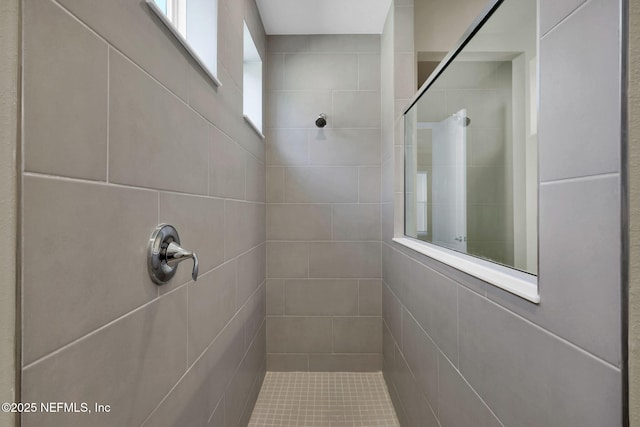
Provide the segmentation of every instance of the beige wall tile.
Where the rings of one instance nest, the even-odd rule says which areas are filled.
[[[305,354],[267,354],[267,370],[276,372],[295,371],[301,372],[308,371],[309,363],[309,356]]]
[[[380,128],[380,92],[374,91],[333,91],[333,127],[350,128]]]
[[[319,278],[339,277],[346,278],[376,278],[380,277],[380,243],[376,242],[318,242],[309,244],[309,271],[310,277]]]
[[[358,90],[380,90],[381,74],[381,63],[380,65],[381,58],[379,53],[375,53],[371,54],[358,54]]]
[[[44,173],[97,180],[105,180],[107,167],[107,70],[108,49],[106,44],[53,2],[40,0],[31,0],[24,3],[24,127],[24,142],[25,170]]]
[[[382,315],[382,279],[361,279],[359,282],[359,315]]]
[[[109,177],[112,182],[123,184],[201,194],[207,194],[208,166],[208,142],[210,125],[204,120],[127,59],[115,51],[111,49],[110,57],[109,160]]]
[[[265,281],[266,269],[266,244],[261,244],[238,258],[238,269],[237,273],[238,279],[238,289],[237,308],[240,308],[259,287]]]
[[[309,274],[309,243],[303,242],[267,242],[267,278],[297,278],[295,277],[306,278]]]
[[[257,246],[265,240],[265,208],[264,204],[227,200],[225,203],[225,258],[230,259]]]
[[[382,353],[382,319],[377,316],[375,317],[333,317],[333,338],[334,352],[339,353]]]
[[[284,279],[266,279],[266,313],[272,315],[284,315]]]
[[[224,262],[224,246],[210,236],[222,236],[224,232],[224,201],[205,197],[185,195],[173,193],[160,193],[160,223],[167,223],[173,225],[179,233],[182,247],[188,250],[195,251],[199,259],[199,271],[201,275],[216,267]],[[169,284],[163,285],[162,292],[174,288],[191,280],[192,263],[189,261],[181,263],[176,274]]]
[[[261,202],[265,202],[266,190],[265,173],[265,167],[263,163],[259,161],[252,155],[247,153],[246,156],[246,194],[245,196],[246,200]]]
[[[149,277],[146,264],[146,247],[151,233],[158,221],[158,194],[151,191],[120,188],[103,185],[27,176],[24,180],[23,290],[24,318],[23,358],[25,363],[29,363],[119,317],[156,297],[158,288]]]
[[[380,165],[380,129],[345,129],[337,128],[335,129],[326,129],[317,131],[313,130],[309,130],[309,164],[314,165],[329,165],[333,166],[346,165]]]
[[[304,129],[268,129],[265,131],[266,141],[266,162],[268,166],[273,166],[282,165],[287,166],[308,164],[309,157],[308,142],[308,132]]]
[[[382,354],[309,354],[309,371],[324,372],[379,372],[382,368]]]
[[[266,167],[266,199],[268,203],[280,203],[284,201],[284,168],[278,167]]]
[[[358,88],[358,59],[356,54],[320,54],[316,53],[312,54],[295,53],[285,55],[283,90],[334,90],[338,89],[353,90]]]
[[[267,349],[268,353],[330,353],[332,350],[332,317],[285,317],[267,316]]]
[[[272,204],[267,206],[267,239],[272,240],[331,240],[332,227],[332,210],[331,205],[311,204]]]
[[[168,32],[151,10],[146,5],[134,2],[120,1],[107,2],[78,0],[61,0],[60,4],[132,60],[182,99],[187,99],[187,70],[197,65],[190,63],[189,56]]]
[[[197,281],[189,284],[188,301],[188,317],[189,321],[188,342],[188,358],[189,364],[193,363],[213,340],[236,312],[237,279],[236,274],[236,261],[231,261],[205,274]]]
[[[338,205],[333,205],[333,214],[332,225],[333,235],[335,240],[379,240],[381,237],[380,204],[340,204]]]
[[[245,199],[245,180],[246,176],[245,153],[235,142],[217,128],[211,127],[211,133],[209,159],[209,194],[214,196],[241,199]]]
[[[294,167],[296,168],[285,168],[285,201],[295,203],[335,203],[356,202],[358,197],[358,170],[354,167]]]
[[[358,315],[358,280],[320,279],[289,279],[284,281],[285,315],[302,315],[306,316],[317,315]]]
[[[187,294],[185,287],[163,297],[53,355],[23,370],[22,398],[31,402],[99,402],[111,405],[111,412],[102,414],[59,413],[54,416],[41,412],[27,414],[24,419],[25,425],[80,426],[89,423],[94,426],[139,425],[181,377],[186,368]]]
[[[361,167],[358,169],[359,191],[359,202],[364,203],[376,203],[380,201],[381,189],[381,167]]]
[[[270,93],[267,101],[266,118],[266,123],[267,127],[276,128],[305,128],[314,127],[315,120],[320,112],[324,112],[328,114],[332,111],[332,97],[330,91],[315,91],[311,92],[301,91],[278,91]]]

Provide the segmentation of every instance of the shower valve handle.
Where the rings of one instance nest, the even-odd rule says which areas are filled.
[[[148,268],[150,276],[155,284],[162,285],[168,282],[175,274],[179,263],[187,259],[193,259],[192,279],[196,282],[199,269],[198,257],[195,252],[186,250],[180,246],[180,239],[176,229],[172,226],[168,224],[160,224],[154,230],[151,236],[148,246]]]
[[[172,242],[167,246],[164,257],[168,266],[175,267],[181,262],[187,259],[193,259],[193,264],[192,277],[195,282],[197,280],[198,272],[199,265],[197,256],[195,252],[186,250],[174,242]]]

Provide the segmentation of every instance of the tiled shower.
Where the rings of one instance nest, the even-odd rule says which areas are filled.
[[[218,87],[164,28],[144,2],[133,0],[22,0],[23,69],[23,167],[21,175],[21,402],[88,402],[109,405],[111,411],[99,413],[31,413],[21,415],[22,426],[256,426],[274,404],[281,425],[524,426],[623,426],[624,357],[621,336],[621,78],[620,3],[608,0],[540,1],[540,203],[539,268],[541,304],[534,304],[393,242],[403,230],[403,111],[415,93],[414,0],[393,0],[383,31],[375,35],[267,35],[254,0],[218,0]],[[201,274],[195,282],[184,265],[170,283],[159,287],[149,280],[145,256],[150,233],[160,222],[175,225],[184,244],[198,253]],[[264,62],[264,138],[243,119],[243,20]],[[320,113],[327,114],[327,126],[319,130],[313,122]],[[295,408],[309,418],[290,417]]]
[[[268,39],[267,122],[266,160],[267,170],[267,369],[305,371],[376,371],[382,369],[382,312],[380,192],[380,37],[375,35],[318,36],[273,36]],[[319,130],[311,119],[323,112],[327,114],[327,126]]]

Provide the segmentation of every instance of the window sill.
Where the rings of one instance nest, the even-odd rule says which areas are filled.
[[[536,276],[519,271],[471,256],[404,236],[392,240],[397,243],[475,277],[536,304],[540,303],[540,296],[538,292],[538,281]]]
[[[243,116],[245,120],[250,126],[258,135],[260,138],[264,140],[266,138],[265,137],[261,130],[259,130],[257,126],[254,123],[247,115],[243,115]]]
[[[155,3],[154,0],[146,0],[146,2],[149,7],[161,21],[201,68],[204,73],[210,78],[217,87],[222,87],[221,83],[213,72],[207,67],[203,61],[189,44],[182,34],[178,31],[172,23],[162,11]]]

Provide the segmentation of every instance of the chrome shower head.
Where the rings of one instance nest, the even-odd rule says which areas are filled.
[[[315,122],[316,126],[319,128],[324,128],[326,125],[327,123],[326,116],[327,118],[326,114],[322,113],[321,112]]]

